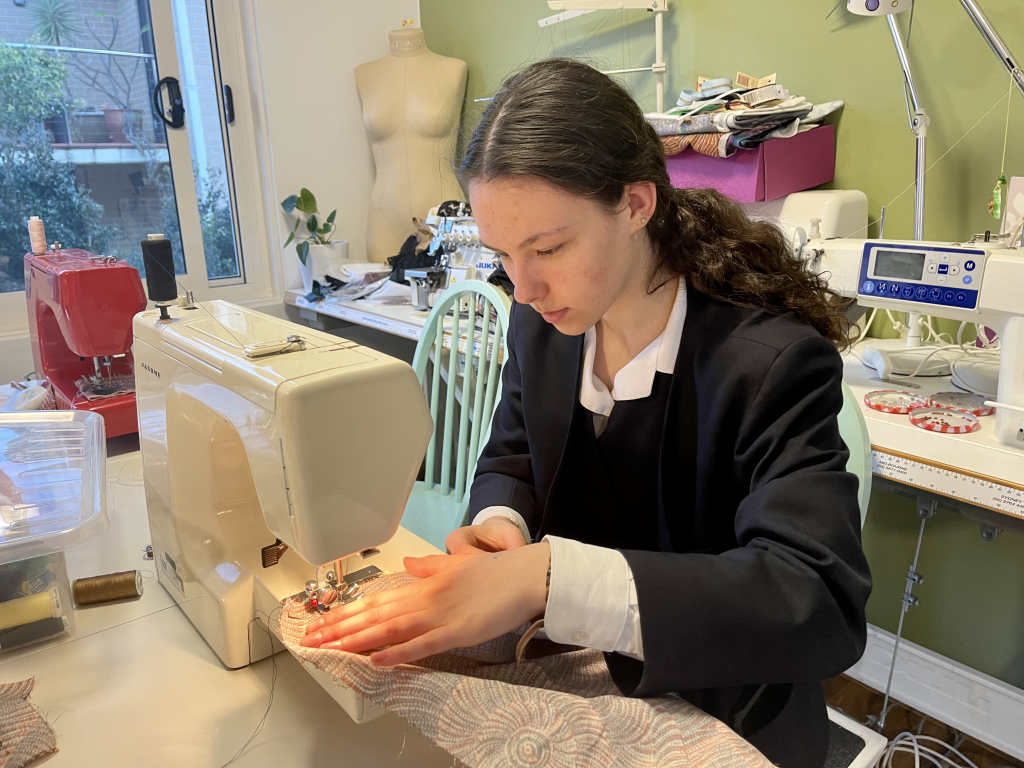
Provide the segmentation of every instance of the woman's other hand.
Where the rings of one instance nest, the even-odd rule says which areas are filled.
[[[550,560],[550,547],[546,541],[531,546],[519,546],[506,552],[406,558],[405,565],[409,572],[422,578],[417,582],[376,594],[337,608],[310,623],[301,645],[361,653],[386,646],[391,646],[371,654],[370,659],[375,665],[386,666],[411,662],[455,648],[474,646],[500,636],[544,613],[546,602],[546,576]]]
[[[526,546],[527,544],[520,529],[506,517],[496,516],[488,519],[479,524],[458,528],[447,536],[445,544],[447,551],[454,555],[499,552]]]

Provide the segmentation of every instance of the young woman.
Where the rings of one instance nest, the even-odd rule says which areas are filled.
[[[542,616],[547,637],[557,642],[602,649],[622,694],[645,697],[676,693],[728,724],[783,768],[821,767],[829,736],[821,682],[853,665],[863,651],[870,576],[860,544],[857,478],[845,471],[848,453],[838,431],[843,366],[835,347],[848,341],[842,300],[795,260],[781,234],[769,224],[750,222],[740,208],[712,190],[676,190],[669,184],[660,140],[626,91],[598,71],[569,60],[549,60],[531,66],[507,81],[484,113],[460,170],[484,242],[498,253],[515,287],[502,396],[471,492],[471,525],[449,535],[449,555],[406,561],[422,581],[339,609],[311,625],[305,644],[359,652],[391,646],[370,656],[377,664],[396,664],[488,640]]]

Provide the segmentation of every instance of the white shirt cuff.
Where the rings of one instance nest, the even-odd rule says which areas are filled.
[[[551,550],[551,579],[548,601],[544,619],[544,629],[548,638],[555,642],[617,652],[642,660],[643,656],[638,603],[631,570],[624,556],[618,551],[553,536],[545,536]]]
[[[532,543],[532,538],[528,527],[522,516],[516,511],[510,507],[504,506],[490,506],[480,511],[474,518],[471,524],[478,525],[491,518],[496,517],[503,517],[513,523],[519,529],[527,543]]]

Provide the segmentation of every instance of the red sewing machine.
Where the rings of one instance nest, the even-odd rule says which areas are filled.
[[[40,254],[27,253],[24,258],[29,322],[36,375],[51,383],[59,409],[89,410],[103,415],[107,438],[138,431],[132,348],[133,341],[132,321],[135,314],[145,309],[147,303],[139,273],[134,267],[111,256],[98,256],[82,249],[61,249],[57,246]]]

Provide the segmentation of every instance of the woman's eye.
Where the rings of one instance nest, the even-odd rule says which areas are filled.
[[[548,256],[552,255],[560,250],[563,246],[561,244],[551,248],[537,251],[538,255],[543,256]]]

